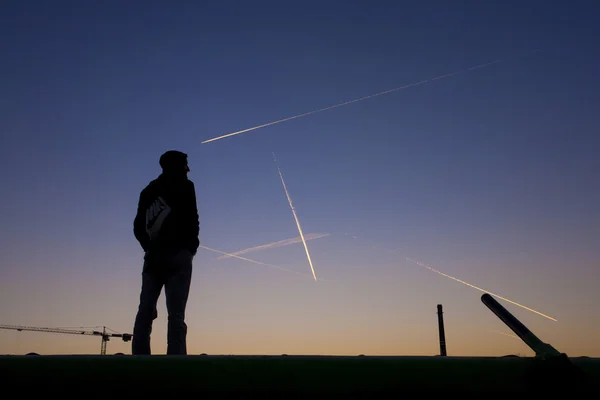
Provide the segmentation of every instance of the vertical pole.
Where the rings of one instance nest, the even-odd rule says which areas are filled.
[[[106,347],[108,339],[108,337],[106,334],[106,327],[103,327],[102,337],[101,346],[101,355],[105,355],[106,353]]]
[[[438,321],[439,331],[440,353],[441,356],[447,356],[445,334],[443,316],[442,305],[438,303],[437,307]]]

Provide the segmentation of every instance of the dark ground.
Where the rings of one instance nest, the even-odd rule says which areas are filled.
[[[177,396],[183,394],[196,395],[209,394],[220,397],[230,393],[277,393],[279,398],[307,398],[319,394],[344,394],[357,393],[371,396],[381,394],[465,393],[480,394],[490,393],[567,394],[572,395],[580,391],[600,393],[600,358],[574,358],[557,361],[539,361],[532,358],[436,357],[377,357],[283,356],[116,356],[0,356],[0,377],[3,393],[38,393],[48,398],[56,396],[71,397],[139,398],[166,393]]]

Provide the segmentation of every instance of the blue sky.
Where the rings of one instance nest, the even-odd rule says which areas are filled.
[[[597,48],[599,6],[595,2],[437,1],[358,2],[174,2],[8,1],[0,15],[0,175],[4,223],[0,231],[0,323],[48,326],[108,325],[122,331],[131,330],[140,288],[141,251],[131,231],[139,191],[159,173],[158,156],[172,147],[187,152],[197,192],[203,245],[231,252],[299,235],[270,153],[275,152],[305,233],[332,233],[327,237],[308,242],[317,276],[345,282],[341,285],[305,282],[242,260],[214,260],[218,255],[203,250],[196,256],[193,290],[188,311],[192,348],[199,353],[239,352],[428,354],[436,351],[434,319],[427,315],[439,301],[455,311],[456,330],[448,333],[462,354],[504,354],[520,343],[500,338],[472,340],[475,321],[487,321],[485,329],[504,329],[478,300],[481,293],[372,248],[372,244],[398,250],[442,271],[569,322],[557,325],[511,305],[513,312],[574,353],[598,356],[596,312],[599,253],[598,119],[600,54]],[[202,140],[496,60],[502,63],[203,145]],[[295,245],[248,254],[250,258],[310,274],[303,246]],[[415,334],[393,345],[377,336],[407,330]],[[333,334],[300,339],[308,332],[345,332],[347,339],[332,345]],[[14,351],[11,333],[0,332],[4,352]],[[156,347],[161,350],[164,319],[158,319]],[[58,342],[40,352],[63,351]],[[377,324],[392,317],[399,326]]]

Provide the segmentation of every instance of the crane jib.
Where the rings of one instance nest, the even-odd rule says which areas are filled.
[[[78,330],[55,328],[12,325],[0,325],[0,329],[22,331],[27,331],[51,333],[66,334],[80,335],[101,336],[101,353],[102,355],[106,354],[106,345],[110,338],[120,338],[125,342],[131,341],[133,336],[132,334],[122,333],[106,333],[106,327],[103,327],[103,331],[91,330]]]

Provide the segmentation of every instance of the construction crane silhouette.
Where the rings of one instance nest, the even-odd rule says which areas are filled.
[[[120,338],[125,342],[129,342],[134,335],[125,333],[113,333],[107,332],[106,326],[102,327],[102,331],[92,330],[76,330],[56,328],[22,326],[12,325],[0,325],[0,329],[23,331],[28,331],[52,333],[67,334],[77,335],[100,336],[101,338],[101,355],[105,355],[106,353],[107,342],[112,338]]]

